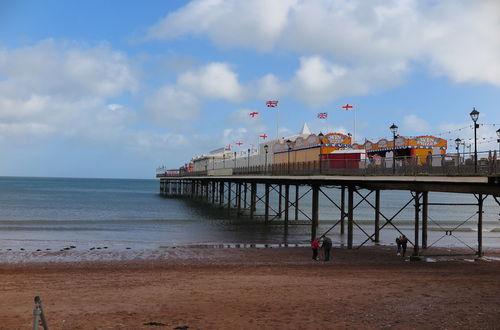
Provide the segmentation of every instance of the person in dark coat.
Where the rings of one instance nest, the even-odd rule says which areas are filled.
[[[396,241],[397,247],[397,256],[400,256],[401,254],[401,240],[402,236],[398,236],[400,237],[397,237],[395,241]]]
[[[332,247],[332,243],[331,239],[327,236],[323,236],[322,249],[323,249],[324,257],[324,261],[329,261],[330,259],[330,251]]]
[[[318,256],[319,242],[317,238],[316,238],[312,241],[311,246],[313,252],[312,259],[314,260],[318,260]]]
[[[402,255],[403,257],[405,256],[408,240],[406,236],[404,235],[402,235],[401,238]]]

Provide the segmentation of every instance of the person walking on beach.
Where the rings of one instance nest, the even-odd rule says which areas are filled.
[[[317,238],[316,238],[312,241],[311,246],[313,253],[312,259],[314,260],[318,260],[318,256],[319,242]]]
[[[401,254],[401,240],[402,236],[398,236],[400,237],[397,237],[395,241],[396,241],[397,247],[397,256],[400,256]]]
[[[329,261],[330,259],[330,251],[332,246],[332,242],[330,238],[327,236],[323,236],[322,249],[323,249],[324,257],[324,261]]]
[[[401,238],[402,255],[404,257],[406,252],[407,244],[408,240],[406,236],[404,235],[402,235]]]

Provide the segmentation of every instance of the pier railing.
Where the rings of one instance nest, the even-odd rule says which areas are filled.
[[[424,159],[416,156],[398,157],[394,159],[390,157],[384,157],[360,159],[326,159],[315,161],[292,161],[283,163],[266,165],[253,165],[242,167],[231,167],[215,163],[211,167],[205,166],[206,170],[186,172],[182,169],[162,171],[157,172],[157,177],[173,177],[219,175],[357,175],[381,175],[412,176],[421,175],[444,176],[467,176],[471,175],[486,176],[495,176],[500,175],[500,157],[494,152],[478,152],[478,159],[475,163],[473,153],[465,154],[429,155]]]

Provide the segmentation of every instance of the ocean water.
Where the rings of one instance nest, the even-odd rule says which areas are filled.
[[[246,217],[239,217],[233,212],[185,199],[173,199],[159,196],[159,180],[4,177],[0,177],[0,251],[13,250],[57,249],[70,245],[83,250],[98,247],[105,247],[110,249],[153,248],[188,245],[253,244],[289,244],[308,245],[311,228],[306,216],[300,213],[299,222],[292,220],[286,233],[280,219],[275,219],[266,225],[261,216],[251,221]],[[473,251],[477,243],[477,208],[473,206],[429,206],[429,245],[436,246],[462,247],[467,246]],[[484,203],[483,244],[485,248],[500,247],[500,227],[499,214],[500,206],[489,196]],[[363,202],[355,210],[356,223],[354,239],[356,245],[366,240],[364,231],[371,235],[373,231],[374,210]],[[381,193],[382,213],[390,219],[412,196],[406,191],[385,191]],[[319,234],[326,232],[339,219],[340,211],[321,193]],[[412,240],[414,211],[412,204],[392,220],[396,226]],[[458,194],[429,193],[429,202],[476,203],[474,195]],[[387,225],[381,232],[381,244],[393,244],[395,236],[400,235],[393,226]],[[346,244],[346,236],[340,235],[338,225],[329,234],[336,245]],[[310,217],[310,194],[299,201],[300,209]],[[339,204],[339,189],[324,189],[326,195]],[[277,192],[271,194],[271,201],[276,210]],[[290,218],[294,220],[294,209],[290,208]],[[303,186],[299,193],[304,194],[309,190]],[[261,202],[256,213],[263,214]],[[355,203],[362,199],[357,195]],[[373,195],[367,198],[373,202]],[[452,235],[445,234],[452,229]]]

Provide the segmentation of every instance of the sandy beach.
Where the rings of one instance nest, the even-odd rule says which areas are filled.
[[[470,257],[443,257],[413,262],[396,256],[392,247],[377,246],[358,250],[333,249],[333,260],[329,262],[311,261],[309,248],[234,248],[230,249],[200,248],[173,248],[150,251],[92,251],[92,255],[79,251],[49,252],[27,252],[16,259],[21,261],[0,264],[0,329],[29,329],[32,325],[34,296],[41,296],[50,329],[348,329],[390,328],[395,329],[497,329],[500,323],[500,268],[499,253],[493,253],[484,261],[476,262]],[[20,253],[0,251],[1,260],[5,260],[7,254]],[[65,259],[57,259],[64,253]]]

